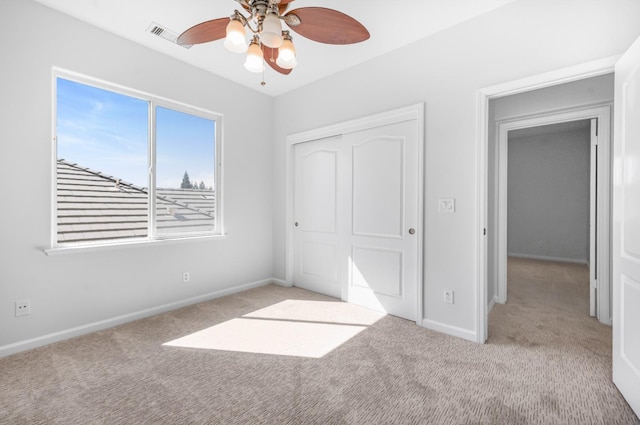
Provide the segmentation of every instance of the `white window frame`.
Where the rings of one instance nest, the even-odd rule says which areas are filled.
[[[223,115],[201,108],[120,85],[97,79],[59,68],[53,68],[52,77],[52,137],[51,238],[51,248],[43,250],[49,255],[70,252],[143,245],[151,243],[167,243],[181,241],[224,238],[223,197]],[[148,202],[147,237],[105,240],[94,242],[85,242],[59,243],[57,234],[58,220],[57,189],[57,79],[59,78],[113,92],[148,102],[148,138],[147,142],[149,179]],[[164,234],[158,234],[156,227],[156,134],[156,107],[161,107],[211,120],[215,122],[215,230],[204,232],[191,232]]]

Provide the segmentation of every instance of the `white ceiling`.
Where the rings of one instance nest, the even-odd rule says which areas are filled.
[[[338,10],[353,17],[366,26],[371,35],[370,39],[362,43],[344,46],[327,45],[314,42],[292,32],[297,52],[298,66],[287,77],[268,68],[265,72],[266,86],[261,86],[262,75],[247,72],[243,67],[244,55],[227,51],[219,41],[194,46],[190,49],[186,49],[148,32],[149,25],[154,22],[178,34],[198,23],[208,20],[229,16],[237,9],[242,10],[238,3],[232,0],[35,0],[40,3],[128,39],[253,89],[275,96],[368,60],[512,2],[516,0],[404,0],[400,2],[377,0],[297,0],[290,5],[290,10],[303,7],[319,6]]]

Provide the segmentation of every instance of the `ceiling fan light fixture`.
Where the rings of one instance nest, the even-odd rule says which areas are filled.
[[[342,12],[324,7],[302,7],[289,11],[289,7],[294,0],[234,0],[241,5],[241,10],[235,10],[231,16],[208,20],[192,26],[179,35],[176,41],[180,46],[189,46],[224,39],[224,44],[227,49],[234,52],[246,52],[244,66],[248,71],[258,73],[263,72],[267,65],[280,74],[289,75],[297,65],[296,49],[289,33],[289,28],[301,36],[316,42],[333,45],[342,45],[360,43],[370,38],[369,31],[362,24],[352,17]]]
[[[264,71],[264,61],[263,52],[260,47],[259,42],[256,35],[248,47],[246,59],[244,65],[245,69],[251,72],[258,73]]]
[[[271,48],[279,48],[283,41],[281,34],[282,32],[282,24],[277,14],[272,11],[268,11],[262,23],[262,30],[260,33],[260,39],[262,43]]]
[[[295,47],[294,47],[291,36],[290,36],[288,31],[283,31],[283,41],[282,45],[278,48],[278,56],[276,62],[278,66],[284,69],[293,69],[297,64]]]
[[[225,48],[233,52],[242,53],[247,51],[247,47],[246,34],[244,26],[239,19],[232,18],[226,28],[226,37],[224,43]]]

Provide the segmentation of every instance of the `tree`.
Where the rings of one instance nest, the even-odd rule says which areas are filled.
[[[193,188],[193,186],[189,178],[188,172],[186,171],[185,171],[182,182],[180,187],[183,189],[188,189]]]
[[[199,185],[199,189],[202,190],[204,190],[206,187],[203,181],[201,181]]]

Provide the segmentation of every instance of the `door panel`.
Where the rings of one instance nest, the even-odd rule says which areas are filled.
[[[418,134],[416,121],[406,121],[344,135],[344,142],[352,147],[352,189],[351,220],[353,224],[348,241],[351,254],[349,261],[349,281],[347,296],[349,302],[412,320],[416,319],[418,267],[418,238],[415,233],[418,223]]]
[[[621,329],[621,356],[636,372],[640,371],[640,336],[638,333],[637,324],[640,323],[640,298],[640,282],[634,280],[625,275],[621,276],[621,314],[625,319]]]
[[[323,278],[333,282],[337,282],[338,276],[338,260],[337,245],[329,243],[319,243],[307,240],[302,242],[302,255],[300,271],[303,276]]]
[[[375,137],[353,146],[353,234],[398,238],[402,237],[403,218],[404,154],[404,138]]]
[[[623,255],[632,261],[640,262],[640,216],[640,143],[635,142],[640,140],[640,121],[638,115],[625,121],[623,130],[625,138],[623,144],[625,169],[623,187],[623,212],[622,227]],[[625,83],[623,105],[626,111],[640,111],[640,86],[638,72],[636,68]]]
[[[337,179],[337,151],[323,150],[314,150],[301,156],[299,172],[300,176],[299,182],[300,208],[298,219],[302,231],[332,233],[336,233]]]
[[[339,182],[343,178],[340,170],[342,160],[340,137],[295,145],[294,157],[295,162],[294,210],[295,227],[294,238],[294,284],[302,288],[340,298],[346,274],[346,261],[340,259],[345,256],[341,241],[345,235],[344,219],[340,219],[340,208],[345,208],[345,201],[341,197]]]
[[[403,252],[398,250],[391,250],[359,246],[354,246],[352,252],[352,285],[383,295],[395,297],[402,297],[403,271]]]
[[[638,39],[616,64],[615,75],[615,138],[614,142],[613,235],[613,380],[636,414],[640,416],[640,240],[640,126],[638,118],[640,114],[640,39]]]

